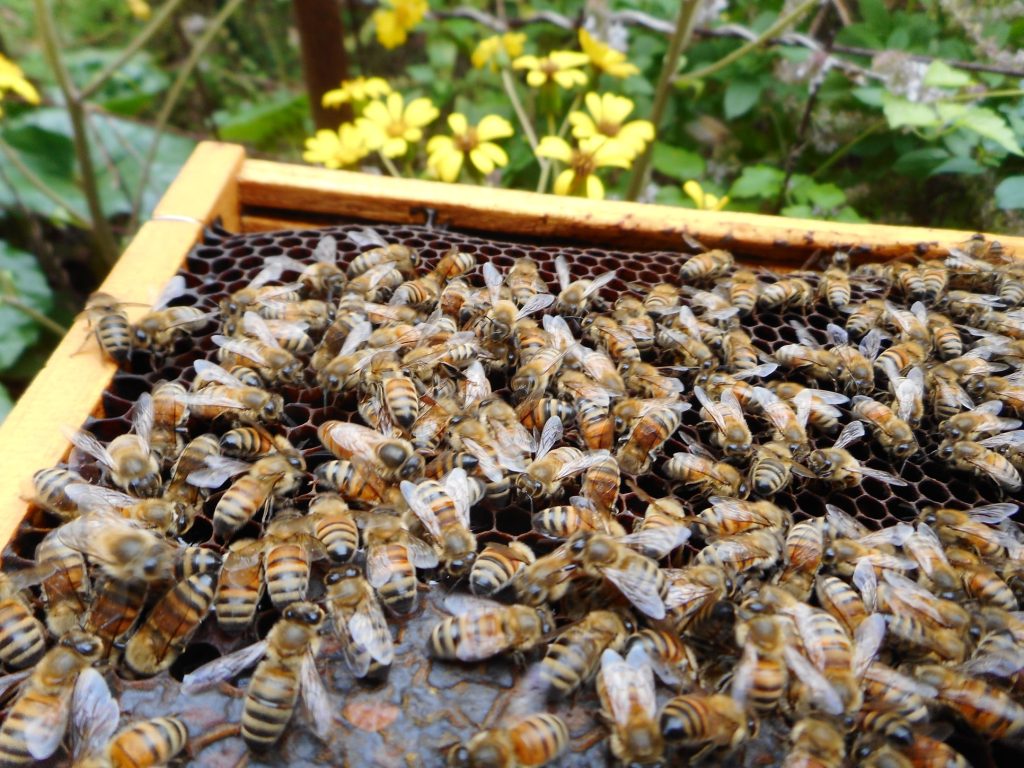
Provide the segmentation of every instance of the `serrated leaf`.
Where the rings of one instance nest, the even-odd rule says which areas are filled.
[[[6,304],[2,299],[3,289],[13,288],[13,294],[18,300],[41,313],[48,313],[52,307],[52,292],[36,259],[32,254],[13,247],[0,239],[0,371],[9,368],[27,348],[37,341],[40,330],[38,324],[25,313]]]
[[[729,191],[729,196],[733,198],[774,198],[778,196],[785,176],[782,170],[766,165],[746,166],[739,178],[735,181]]]
[[[891,128],[910,127],[924,127],[937,126],[942,123],[934,108],[930,105],[911,102],[904,98],[885,93],[882,97],[882,104],[883,112]]]
[[[675,179],[682,181],[703,176],[705,169],[704,159],[695,152],[682,148],[672,146],[656,141],[653,148],[652,160],[653,168],[660,173]]]
[[[730,82],[725,91],[723,104],[724,114],[727,119],[737,118],[747,113],[759,100],[763,91],[763,86],[759,81],[741,78]]]
[[[807,205],[793,205],[789,206],[783,207],[780,212],[782,216],[793,218],[814,218],[814,212],[811,206]]]
[[[995,200],[998,207],[1004,210],[1011,210],[1024,209],[1024,175],[1007,177],[995,189]]]
[[[168,88],[170,77],[155,64],[147,51],[139,51],[135,56],[121,64],[103,84],[90,100],[109,111],[125,115],[136,115],[152,102],[154,97]],[[84,83],[121,55],[120,49],[85,48],[65,54],[65,61],[74,82]]]
[[[1012,130],[1004,118],[992,109],[981,107],[971,107],[957,117],[955,121],[956,125],[973,132],[996,143],[1008,152],[1019,156],[1024,154]]]
[[[934,60],[929,66],[924,77],[924,85],[937,88],[961,88],[973,84],[975,80],[962,70],[954,69],[941,60]]]
[[[820,210],[834,209],[845,203],[846,197],[844,192],[838,187],[832,183],[819,184],[810,177],[802,174],[796,174],[790,179],[789,193],[797,203],[807,203]]]

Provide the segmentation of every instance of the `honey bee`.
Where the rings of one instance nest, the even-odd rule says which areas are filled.
[[[798,522],[790,528],[785,540],[785,548],[784,567],[777,580],[777,584],[801,599],[806,599],[810,593],[821,565],[824,548],[824,534],[821,519],[812,519]]]
[[[351,278],[345,287],[345,294],[341,299],[357,297],[367,302],[375,302],[383,299],[402,284],[406,276],[396,267],[396,263],[391,261],[384,261]],[[434,282],[438,281],[436,277],[430,278]]]
[[[823,576],[819,575],[815,582],[815,593],[821,606],[838,620],[845,628],[848,634],[852,636],[858,627],[869,615],[868,610],[858,592],[846,582],[834,576]],[[869,561],[865,560],[857,564],[863,574],[865,568],[870,571],[873,577],[873,571]]]
[[[994,739],[1017,739],[1024,733],[1024,707],[1012,699],[1006,692],[981,680],[964,675],[944,666],[934,665],[920,665],[913,668],[915,678],[937,690],[937,700],[943,705],[953,709],[976,731]]]
[[[807,461],[807,468],[817,477],[836,485],[851,487],[859,484],[862,478],[867,477],[892,485],[902,486],[907,485],[905,481],[889,473],[864,466],[846,450],[846,446],[860,439],[864,433],[864,428],[861,422],[855,421],[844,426],[831,449],[820,449],[810,452]]]
[[[690,404],[675,400],[662,399],[652,401],[641,409],[626,440],[617,451],[616,456],[620,469],[630,475],[639,475],[647,472],[653,459],[661,448],[676,432],[681,424],[682,414],[690,408]]]
[[[601,704],[601,711],[611,728],[609,743],[613,755],[624,765],[661,765],[664,758],[664,739],[658,721],[653,670],[642,645],[636,644],[630,650],[625,659],[613,649],[607,648],[602,652],[600,672],[597,681],[597,689]]]
[[[467,574],[476,557],[477,541],[470,529],[469,515],[471,500],[465,470],[456,467],[445,479],[443,484],[434,480],[424,480],[416,484],[406,481],[401,482],[401,492],[410,508],[429,533],[437,548],[446,572],[455,578]]]
[[[295,283],[273,286],[265,285],[276,278],[279,269],[271,265],[260,272],[246,288],[236,291],[221,301],[219,306],[225,329],[231,332],[234,328],[234,324],[241,320],[247,311],[256,312],[264,303],[274,301],[287,302],[300,301],[300,296],[298,290],[302,285]]]
[[[604,348],[616,364],[622,366],[640,362],[641,352],[636,342],[631,334],[620,326],[613,318],[602,316],[591,316],[584,321],[589,338]]]
[[[679,287],[670,283],[657,283],[648,288],[643,297],[643,304],[646,311],[654,316],[667,314],[680,305],[680,294]]]
[[[512,587],[519,600],[527,605],[536,606],[557,601],[565,595],[578,569],[573,554],[568,548],[567,544],[563,544],[550,553],[536,559],[518,571],[512,580]]]
[[[669,601],[672,606],[668,617],[674,628],[680,633],[700,624],[710,617],[716,608],[732,592],[734,585],[729,570],[713,565],[692,565],[682,569],[666,570],[665,574],[669,584]]]
[[[40,586],[46,609],[46,624],[51,633],[59,637],[79,626],[79,617],[87,612],[90,594],[90,582],[85,560],[81,552],[62,543],[54,530],[45,536],[36,549],[36,563],[40,570],[48,574],[42,580]]]
[[[668,585],[664,575],[654,560],[630,548],[619,540],[603,534],[582,530],[571,536],[566,543],[569,552],[582,573],[594,579],[606,580],[616,587],[639,611],[654,619],[663,619],[666,614],[666,598],[668,594]]]
[[[778,441],[772,441],[756,447],[747,478],[747,485],[753,494],[763,497],[770,497],[784,490],[789,485],[792,478],[793,455],[785,443]]]
[[[101,654],[102,644],[95,636],[74,629],[63,636],[37,663],[12,704],[0,729],[0,762],[6,765],[25,765],[50,758],[60,747],[64,739],[73,710],[72,701],[80,677]]]
[[[700,386],[694,388],[694,393],[702,407],[701,415],[714,423],[716,430],[713,434],[713,440],[728,457],[740,457],[749,455],[752,449],[752,438],[740,404],[731,390],[724,390],[718,403],[713,402]]]
[[[150,311],[129,327],[134,347],[147,349],[160,359],[172,350],[175,342],[181,335],[195,333],[202,329],[211,318],[211,314],[192,306],[168,306],[170,302],[186,294],[187,289],[184,276],[176,275],[168,284]]]
[[[310,719],[317,736],[324,741],[328,740],[334,721],[330,700],[315,666],[315,656],[319,644],[317,632],[324,619],[323,610],[311,603],[299,602],[288,606],[264,640],[218,659],[185,676],[182,685],[183,692],[190,693],[228,679],[258,662],[247,687],[242,711],[241,736],[252,751],[267,750],[278,741],[292,718],[300,693],[310,714]]]
[[[769,501],[758,501],[754,502],[719,496],[712,496],[709,500],[712,506],[702,511],[695,520],[702,528],[716,536],[729,536],[746,531],[763,528],[774,530],[780,530],[787,526],[791,519],[791,514]]]
[[[720,748],[734,748],[743,742],[750,733],[748,718],[743,706],[734,697],[723,694],[706,694],[695,693],[678,696],[669,700],[662,708],[660,716],[660,730],[667,742],[685,747]]]
[[[401,244],[392,244],[387,242],[380,233],[368,227],[346,232],[347,237],[359,247],[374,246],[371,250],[365,251],[354,258],[347,267],[346,273],[349,278],[358,276],[383,263],[392,263],[404,274],[410,274],[419,263],[419,254],[412,249]]]
[[[194,364],[197,376],[209,382],[202,389],[189,393],[184,399],[192,414],[201,419],[213,421],[225,415],[233,421],[250,424],[275,423],[282,418],[284,407],[282,396],[262,388],[250,386],[220,366],[204,360],[196,360]]]
[[[547,292],[547,286],[540,274],[538,264],[530,258],[519,258],[514,261],[513,265],[506,278],[506,283],[514,301],[517,305],[522,306],[535,296]]]
[[[955,599],[961,588],[961,580],[947,558],[943,546],[934,531],[926,523],[919,523],[914,533],[908,536],[903,544],[903,549],[918,565],[923,580],[927,580],[929,586],[945,599]]]
[[[680,452],[673,455],[664,466],[665,474],[670,478],[688,485],[697,486],[700,492],[719,496],[742,497],[747,493],[746,481],[741,472],[728,463],[716,461],[706,455],[699,455],[694,453]]]
[[[442,282],[446,282],[472,271],[476,266],[476,259],[474,255],[467,252],[461,252],[454,245],[439,261],[433,273],[441,278]]]
[[[927,374],[927,380],[934,418],[941,422],[955,415],[965,408],[973,408],[973,402],[967,393],[960,384],[958,374],[948,365],[941,364],[932,367]]]
[[[735,328],[724,333],[721,338],[721,353],[728,366],[738,371],[757,369],[761,363],[761,354],[754,345],[752,340],[746,332],[739,328]]]
[[[629,333],[640,350],[646,351],[652,348],[656,333],[656,327],[654,321],[648,313],[641,299],[630,295],[619,296],[613,311],[613,317],[622,329]]]
[[[568,262],[561,255],[555,258],[556,273],[560,289],[554,307],[561,314],[575,316],[581,315],[588,310],[593,299],[600,289],[612,281],[616,275],[615,271],[603,273],[592,279],[581,279],[572,281]]]
[[[359,678],[386,672],[394,658],[394,647],[386,620],[372,588],[364,578],[360,569],[354,566],[330,570],[325,578],[327,609],[336,633],[342,641],[344,657],[353,675]]]
[[[551,417],[544,425],[533,461],[526,466],[516,480],[517,487],[531,497],[551,496],[559,491],[563,479],[584,470],[604,456],[600,454],[587,455],[578,449],[568,446],[551,449],[562,437],[562,425],[559,417]]]
[[[990,605],[1008,611],[1015,611],[1020,608],[1016,595],[1004,579],[992,568],[986,564],[974,553],[958,547],[947,547],[944,552],[950,564],[960,575],[965,593],[971,598],[985,605]]]
[[[254,538],[233,541],[226,553],[218,577],[214,606],[218,624],[226,633],[237,634],[252,626],[258,604],[263,597],[265,586],[262,561],[264,546]]]
[[[853,398],[851,409],[856,416],[866,422],[874,430],[876,439],[882,448],[897,458],[908,458],[919,451],[920,447],[912,429],[908,423],[899,417],[885,404],[867,397],[859,395]]]
[[[84,514],[92,512],[115,510],[125,517],[138,523],[142,526],[167,534],[175,534],[185,526],[185,512],[173,501],[166,498],[141,499],[104,487],[81,483],[69,485],[67,492],[76,503],[80,512]]]
[[[737,646],[744,650],[733,678],[733,697],[745,702],[754,710],[764,712],[775,708],[785,694],[790,679],[784,652],[788,640],[786,620],[779,616],[768,615],[764,616],[753,616],[736,624],[735,633]]]
[[[552,696],[567,697],[591,679],[596,672],[603,652],[607,647],[621,652],[632,624],[619,613],[606,610],[596,610],[589,613],[579,622],[570,626],[549,645],[539,670],[539,677]]]
[[[961,440],[974,441],[980,438],[1000,432],[1019,429],[1022,424],[1021,420],[998,417],[1004,404],[1000,401],[994,400],[979,404],[969,412],[954,414],[941,423],[939,427],[941,433],[949,440]]]
[[[187,392],[179,382],[161,382],[152,391],[153,409],[153,422],[150,432],[150,447],[159,459],[162,466],[167,466],[182,450],[184,442],[179,431],[189,416],[189,412],[185,403]]]
[[[517,323],[530,315],[543,310],[554,303],[555,299],[550,293],[534,291],[521,302],[515,301],[515,293],[511,292],[512,300],[502,298],[501,289],[504,281],[499,271],[488,261],[483,266],[483,275],[490,299],[490,307],[478,322],[479,334],[493,342],[509,340]],[[533,284],[528,284],[526,290],[530,291]],[[513,281],[511,272],[507,282]],[[541,280],[542,290],[547,291]],[[522,296],[522,287],[519,294]]]
[[[533,518],[533,530],[545,537],[562,540],[566,539],[576,532],[582,530],[593,531],[615,535],[625,535],[624,529],[610,516],[598,511],[587,499],[580,497],[572,497],[569,504],[546,508],[536,513]]]
[[[398,518],[379,514],[369,521],[363,531],[367,551],[366,560],[367,577],[385,606],[395,614],[406,615],[416,610],[418,595],[418,583],[416,579],[416,569],[435,568],[438,563],[438,558],[433,548],[425,542],[413,536],[403,528]]]
[[[569,747],[569,731],[563,720],[557,714],[539,713],[517,719],[509,726],[481,731],[464,744],[456,744],[447,751],[447,765],[451,768],[538,768],[557,760]]]
[[[835,324],[829,324],[826,328],[831,351],[839,360],[841,364],[838,377],[848,391],[869,392],[874,389],[875,381],[874,369],[872,362],[879,352],[882,337],[878,331],[870,331],[856,347],[850,343],[847,331]]]
[[[331,299],[343,289],[347,280],[346,274],[342,271],[337,261],[338,255],[338,246],[337,239],[330,235],[325,235],[318,241],[311,254],[314,263],[308,265],[286,256],[273,256],[267,259],[267,264],[280,264],[281,271],[290,270],[299,273],[298,281],[303,285],[309,295],[321,298]]]
[[[706,282],[727,274],[732,270],[735,264],[735,259],[730,252],[720,249],[706,250],[698,242],[694,241],[690,244],[704,251],[689,258],[680,270],[679,279],[684,282]]]
[[[846,753],[844,735],[831,721],[818,717],[806,717],[795,723],[790,734],[791,748],[783,764],[789,768],[817,766],[824,768],[837,768],[843,764]]]
[[[381,475],[368,463],[354,458],[352,461],[342,460],[326,462],[317,467],[314,473],[318,485],[322,485],[336,492],[347,502],[369,504],[391,501],[390,491]]]
[[[303,383],[305,369],[301,361],[281,345],[270,329],[265,319],[253,312],[247,311],[243,316],[243,327],[246,333],[252,334],[252,338],[233,338],[215,334],[211,339],[220,349],[219,356],[222,363],[229,364],[240,364],[253,367],[267,382],[299,385]]]
[[[357,458],[370,464],[386,479],[399,477],[407,480],[421,473],[424,465],[423,459],[408,441],[396,438],[388,438],[376,431],[358,424],[338,421],[327,421],[320,425],[317,430],[318,436],[325,447],[338,458],[347,459]]]
[[[739,310],[739,316],[744,317],[750,315],[756,305],[760,288],[760,284],[754,272],[746,269],[742,269],[733,271],[728,284],[730,303]]]
[[[46,649],[44,625],[33,615],[31,607],[21,593],[25,589],[38,583],[51,574],[51,568],[45,564],[28,569],[0,575],[0,660],[10,669],[23,669],[38,661]]]
[[[694,561],[696,564],[715,566],[736,572],[769,568],[778,562],[782,554],[783,541],[780,533],[769,529],[755,529],[740,534],[721,538],[711,542],[700,551]]]
[[[1000,555],[1011,541],[1006,533],[997,527],[1017,512],[1018,506],[1012,503],[998,503],[961,511],[948,508],[925,508],[922,512],[921,518],[924,523],[933,527],[941,541],[968,546],[984,557],[991,557]]]
[[[780,279],[774,283],[763,285],[758,298],[758,306],[767,309],[783,309],[795,307],[806,307],[813,303],[816,291],[809,282],[802,278],[793,277]]]
[[[1024,416],[1024,376],[1018,373],[1005,377],[993,376],[983,376],[975,379],[969,386],[969,391],[976,396],[994,399],[1003,403],[1005,409],[1015,415]]]
[[[436,658],[449,660],[478,661],[508,652],[526,652],[538,646],[555,629],[554,618],[547,607],[536,608],[522,605],[507,606],[461,595],[450,595],[445,602],[446,609],[455,614],[441,620],[431,631],[429,646],[431,654]]]
[[[839,430],[839,420],[843,414],[836,406],[848,402],[849,398],[841,394],[819,389],[810,389],[794,382],[769,382],[767,388],[775,392],[780,398],[789,402],[799,410],[796,400],[804,390],[810,394],[810,402],[807,423],[820,432],[827,434],[836,434]]]
[[[102,352],[111,360],[120,365],[127,363],[132,348],[131,343],[132,336],[127,314],[118,300],[106,293],[96,292],[89,297],[82,312],[88,322],[90,332],[95,338]]]
[[[810,449],[805,427],[811,411],[813,398],[812,390],[803,390],[794,397],[792,402],[795,410],[770,390],[760,387],[754,387],[753,393],[764,414],[774,427],[773,442],[779,443],[788,455],[804,456]],[[778,459],[778,451],[771,451],[776,454]]]
[[[96,459],[115,485],[133,495],[143,497],[152,497],[158,495],[161,489],[160,465],[150,448],[149,440],[153,421],[152,398],[149,393],[143,393],[137,400],[132,413],[132,432],[115,437],[106,447],[90,433],[80,430],[76,432],[67,431],[66,435],[75,447]]]
[[[159,599],[146,619],[128,641],[124,650],[124,663],[137,676],[151,676],[167,669],[174,663],[204,619],[213,601],[217,578],[211,571],[192,575],[179,582]]]
[[[517,369],[510,382],[514,397],[518,402],[533,397],[540,396],[547,388],[553,376],[558,373],[566,353],[552,347],[544,347],[531,356],[526,362]]]
[[[470,589],[476,596],[489,597],[499,593],[512,584],[517,575],[526,567],[536,561],[536,557],[531,549],[523,543],[514,541],[507,545],[493,542],[486,545],[474,562],[469,577]]]
[[[776,350],[774,356],[776,361],[784,368],[802,371],[811,378],[817,381],[832,381],[840,370],[842,364],[837,355],[829,350],[804,344],[786,344]]]
[[[39,507],[64,519],[68,519],[74,516],[77,511],[77,505],[67,494],[67,489],[74,484],[82,484],[86,482],[80,474],[72,470],[55,467],[38,470],[33,475],[32,481],[33,491],[31,501]]]
[[[902,753],[907,756],[914,768],[970,768],[970,763],[958,752],[952,747],[940,740],[921,733],[915,733],[911,744],[902,749]]]
[[[927,324],[932,336],[932,341],[936,356],[943,360],[958,358],[964,354],[963,341],[959,330],[947,316],[937,312],[929,312]]]
[[[955,468],[982,477],[986,477],[999,486],[1010,492],[1015,492],[1021,489],[1022,485],[1020,474],[1005,456],[977,442],[965,440],[953,441],[947,439],[941,443],[937,453],[942,459]]]
[[[842,310],[849,313],[845,326],[848,333],[852,336],[858,338],[862,337],[872,329],[877,327],[886,313],[886,302],[882,299],[869,299],[861,303],[849,306]]]
[[[818,286],[818,295],[824,299],[833,310],[842,311],[851,305],[852,292],[849,274],[849,256],[846,252],[838,251],[833,254],[830,265],[823,273]]]

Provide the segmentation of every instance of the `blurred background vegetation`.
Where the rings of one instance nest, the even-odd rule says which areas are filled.
[[[1019,232],[1024,218],[1024,3],[1012,0],[767,0],[428,0],[1,0],[0,10],[0,417],[36,371],[198,141],[209,138],[245,143],[253,155],[429,178],[439,176],[488,185],[578,193],[594,188],[557,181],[594,174],[607,197],[793,216],[952,227],[974,231]],[[621,96],[633,103],[629,119],[652,120],[657,134],[603,168],[579,166],[589,148],[578,125],[589,92]],[[332,86],[360,77],[381,77],[407,106],[417,102],[422,125],[399,154],[374,145],[372,99],[334,93],[340,108],[322,108],[325,76]],[[581,50],[581,28],[597,42],[576,85],[531,85],[527,74],[537,63],[518,58]],[[494,163],[470,161],[469,148],[484,140],[448,116],[464,113],[470,126],[490,115],[501,117]],[[462,149],[467,159],[452,175],[442,156]],[[27,99],[20,77],[40,96]]]

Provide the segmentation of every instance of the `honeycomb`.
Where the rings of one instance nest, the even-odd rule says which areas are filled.
[[[249,765],[300,765],[392,766],[439,765],[443,748],[499,720],[523,667],[503,658],[476,665],[434,663],[425,653],[430,627],[445,614],[440,606],[441,588],[431,587],[417,615],[397,625],[396,660],[386,681],[375,685],[353,679],[330,643],[321,655],[321,670],[339,705],[337,737],[322,745],[303,727],[291,727],[273,752],[249,757]],[[798,519],[823,516],[827,500],[872,529],[914,519],[923,505],[973,507],[1005,500],[997,486],[952,471],[935,457],[935,425],[927,416],[918,433],[924,451],[897,465],[868,436],[850,448],[852,454],[870,467],[897,473],[909,484],[895,487],[867,477],[853,489],[835,489],[816,482],[796,481],[774,500]],[[135,718],[182,712],[192,735],[192,765],[241,765],[247,750],[230,726],[239,721],[246,676],[235,689],[228,685],[186,697],[178,690],[181,677],[203,664],[263,637],[277,617],[266,598],[252,633],[242,637],[228,636],[208,619],[169,672],[144,681],[118,681],[120,705]],[[373,225],[388,242],[405,244],[421,254],[421,267],[431,268],[453,246],[507,271],[519,257],[533,258],[550,286],[557,286],[553,260],[560,255],[568,259],[574,280],[615,270],[615,278],[600,291],[609,304],[619,295],[661,282],[675,282],[680,267],[690,256],[674,252],[624,252],[518,240],[496,240],[427,227]],[[343,265],[361,250],[344,234],[366,225],[353,223],[320,229],[234,234],[213,226],[190,254],[181,272],[190,290],[173,303],[216,312],[221,298],[248,285],[271,256],[285,255],[309,263],[314,246],[326,233],[336,236]],[[128,414],[138,396],[163,380],[191,381],[196,358],[215,359],[217,323],[179,341],[163,362],[137,350],[103,395],[101,415],[83,425],[105,443],[130,429]],[[332,458],[317,441],[317,426],[328,419],[357,420],[355,395],[326,395],[318,388],[279,387],[286,400],[284,429],[290,441],[302,450],[309,470]],[[800,321],[824,345],[827,324],[845,320],[819,301],[806,310],[756,311],[741,323],[759,349],[768,355],[799,338],[789,321]],[[600,766],[610,762],[592,692],[582,693],[557,710],[571,727],[572,749],[557,765]],[[543,552],[553,546],[531,530],[531,509],[521,503],[498,509],[485,502],[473,508],[471,526],[481,542],[520,540]],[[722,759],[728,765],[776,765],[786,752],[786,724],[765,720],[757,737]],[[31,512],[5,553],[8,568],[28,565],[40,540],[56,522],[39,510]],[[1006,764],[1022,754],[958,730],[950,741],[978,766]],[[637,484],[649,496],[677,495],[694,515],[707,504],[662,474],[663,457]],[[212,512],[221,494],[215,493],[183,540],[224,550],[212,537]],[[682,433],[705,445],[711,436],[697,405],[683,415]],[[628,527],[643,515],[646,502],[627,487],[620,498],[620,519]],[[750,420],[756,443],[770,439],[762,422]],[[665,445],[664,457],[687,448],[678,435]],[[261,524],[253,519],[235,537],[259,536]],[[814,447],[830,447],[834,438],[809,432]],[[99,478],[97,469],[89,462],[76,466],[90,481]],[[707,658],[721,656],[720,646],[696,649]],[[493,390],[507,395],[506,381],[492,377]],[[758,277],[767,284],[779,277],[764,269]],[[311,489],[307,485],[294,501],[308,501]],[[659,706],[668,695],[659,690]],[[863,297],[855,286],[854,302]],[[843,407],[843,424],[851,418]]]

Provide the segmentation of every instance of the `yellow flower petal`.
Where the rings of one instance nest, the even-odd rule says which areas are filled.
[[[691,198],[698,209],[704,209],[705,194],[699,183],[693,180],[689,180],[683,184],[683,191]]]
[[[509,121],[497,115],[487,115],[477,124],[477,136],[480,141],[490,141],[496,139],[511,137],[514,133],[513,127]]]
[[[603,105],[601,96],[595,92],[588,92],[584,98],[584,103],[587,109],[597,123],[603,120]]]
[[[500,37],[497,34],[483,39],[478,43],[471,55],[471,62],[474,68],[480,69],[487,65],[490,61],[497,53],[501,47]]]
[[[469,156],[472,163],[482,174],[489,174],[494,170],[495,165],[491,158],[479,147],[470,151]]]
[[[546,136],[541,139],[536,150],[537,156],[549,158],[558,160],[564,163],[571,163],[573,156],[573,151],[569,144],[562,138],[555,136]]]
[[[519,56],[522,52],[527,37],[525,33],[510,33],[502,34],[501,42],[508,56],[513,57]]]
[[[556,195],[567,195],[571,193],[571,189],[575,174],[573,170],[568,169],[563,171],[556,177],[553,188]]]
[[[603,112],[603,119],[610,123],[622,123],[632,111],[634,107],[634,103],[628,98],[609,93],[604,95],[602,100]]]
[[[538,70],[532,70],[527,73],[527,84],[535,88],[539,88],[547,82],[547,78],[545,74]]]
[[[531,55],[525,55],[517,58],[511,63],[514,70],[529,69],[536,69],[539,65],[539,61],[538,57]]]
[[[579,39],[581,47],[595,68],[599,69],[615,77],[623,78],[638,73],[639,69],[634,65],[626,60],[625,54],[612,48],[606,44],[593,38],[584,28],[579,30]]]
[[[405,109],[403,97],[398,93],[392,93],[387,96],[385,103],[388,115],[388,119],[392,122],[400,122],[403,118],[403,112]]]
[[[634,155],[628,148],[616,140],[601,135],[580,141],[580,151],[590,155],[597,167],[611,166],[624,168],[628,168]]]
[[[431,137],[427,144],[427,150],[428,154],[432,154],[440,152],[454,149],[454,141],[450,136],[442,135]]]
[[[560,68],[564,69],[580,67],[584,65],[588,62],[589,58],[585,53],[557,50],[559,51],[552,51],[547,57]]]
[[[455,134],[463,135],[467,133],[468,129],[468,122],[464,114],[458,113],[452,113],[449,116],[447,121],[450,129]]]
[[[392,120],[392,116],[387,106],[382,101],[372,101],[363,108],[363,117],[375,123],[383,125],[389,124]],[[393,94],[388,98],[396,97],[401,101],[401,94]]]
[[[443,152],[431,157],[430,163],[440,179],[450,183],[456,181],[460,173],[464,158],[464,153],[453,150]]]
[[[409,103],[404,112],[404,121],[408,124],[418,127],[422,127],[434,121],[439,116],[439,111],[427,97],[420,97]],[[399,119],[403,119],[400,112]]]
[[[584,139],[598,134],[598,128],[590,116],[585,113],[578,111],[573,111],[568,116],[568,120],[573,128],[572,135],[578,139]]]
[[[604,188],[600,179],[595,175],[591,174],[586,177],[585,184],[585,193],[587,198],[600,200],[604,198]]]
[[[408,148],[407,141],[403,138],[390,138],[381,146],[379,151],[386,157],[391,158],[398,157],[405,154]]]

